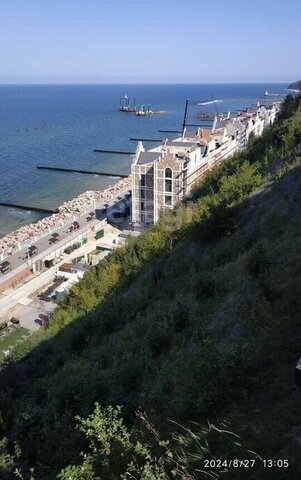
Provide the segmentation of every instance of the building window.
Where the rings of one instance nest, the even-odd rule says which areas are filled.
[[[165,195],[165,205],[167,206],[171,206],[172,204],[172,196],[170,195]]]
[[[165,187],[164,188],[166,193],[172,193],[172,171],[170,168],[166,168],[165,171],[165,176],[164,183]]]
[[[146,174],[141,174],[141,186],[145,186],[146,184]]]
[[[141,189],[141,199],[145,199],[145,189]]]
[[[172,180],[170,179],[165,179],[165,192],[171,193],[172,191]]]
[[[165,171],[165,178],[170,178],[171,180],[172,176],[172,170],[170,168],[166,168]]]
[[[145,209],[145,202],[141,202],[141,211],[144,211]]]
[[[164,202],[166,206],[172,206],[172,171],[170,168],[166,168],[165,171],[164,186],[165,196],[165,200]]]

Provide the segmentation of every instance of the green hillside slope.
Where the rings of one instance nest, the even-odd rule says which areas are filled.
[[[278,123],[253,142],[247,150],[213,171],[193,193],[193,197],[170,214],[166,214],[153,229],[113,253],[84,277],[62,304],[49,327],[18,346],[11,361],[2,363],[0,401],[1,421],[0,466],[3,479],[16,478],[12,473],[17,467],[25,480],[33,466],[35,479],[55,479],[61,470],[72,464],[81,467],[70,467],[61,474],[60,479],[106,479],[140,478],[145,480],[222,478],[237,479],[297,479],[301,476],[300,449],[296,437],[296,427],[301,426],[300,391],[294,384],[294,369],[301,352],[301,118],[300,99],[288,97],[283,107]],[[204,459],[215,458],[257,458],[252,468],[210,468],[212,477],[205,472]],[[263,468],[262,459],[287,459],[290,467]],[[123,425],[118,411],[104,407],[122,405]],[[101,405],[86,422],[75,417],[87,418],[94,411],[95,401]],[[241,439],[221,430],[234,432]]]

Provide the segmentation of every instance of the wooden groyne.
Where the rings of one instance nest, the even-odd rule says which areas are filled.
[[[182,131],[176,130],[158,130],[158,132],[163,133],[182,133]]]
[[[14,208],[23,210],[40,212],[45,213],[52,214],[59,213],[59,210],[57,209],[53,209],[38,207],[28,206],[19,204],[15,204],[3,202],[0,202],[0,206]]]
[[[86,174],[115,177],[122,178],[127,178],[128,176],[127,174],[123,174],[107,172],[93,171],[74,169],[59,167],[54,167],[38,165],[37,168],[38,169],[55,171],[68,172]]]
[[[134,152],[122,151],[108,150],[98,149],[94,149],[93,152],[102,153],[116,154],[125,155],[133,155],[136,153]]]
[[[160,139],[156,139],[140,138],[131,138],[128,140],[133,141],[137,141],[152,142],[158,142],[160,143],[164,140]]]

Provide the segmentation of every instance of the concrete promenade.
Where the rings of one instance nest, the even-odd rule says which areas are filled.
[[[55,227],[49,230],[47,234],[35,240],[34,238],[30,241],[23,248],[9,256],[5,260],[9,261],[11,265],[11,269],[8,273],[4,274],[0,272],[0,292],[10,287],[9,282],[14,283],[14,277],[18,283],[17,275],[21,276],[23,271],[33,270],[33,272],[42,269],[45,258],[50,258],[59,257],[67,247],[91,235],[95,235],[96,231],[103,228],[106,224],[107,215],[102,206],[94,205],[94,208],[89,207],[85,212],[75,215],[61,223],[61,227]],[[117,208],[122,203],[125,195],[129,191],[126,187],[123,191],[117,193],[119,194],[110,199],[108,210],[114,205]],[[28,249],[30,245],[35,245],[38,250],[38,254],[32,258],[27,258]],[[54,232],[59,234],[59,240],[51,245],[50,240]],[[74,221],[78,222],[79,227],[76,231],[72,231],[72,225]],[[91,220],[89,214],[91,211],[95,212],[95,218]]]

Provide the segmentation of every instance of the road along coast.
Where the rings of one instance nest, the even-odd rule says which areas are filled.
[[[76,217],[90,209],[100,208],[104,208],[107,204],[111,204],[118,196],[122,196],[126,190],[131,190],[131,176],[120,180],[115,184],[106,188],[102,191],[87,191],[69,201],[64,202],[61,206],[57,207],[59,212],[28,225],[25,225],[0,239],[0,261],[21,249],[30,241],[34,241],[50,233],[50,231],[60,226],[69,219]]]

